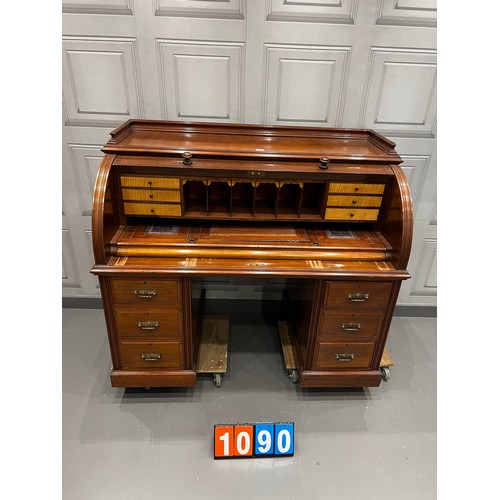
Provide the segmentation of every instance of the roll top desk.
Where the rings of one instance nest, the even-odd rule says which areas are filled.
[[[298,380],[300,387],[377,387],[381,380],[380,363],[402,279],[408,279],[407,265],[412,239],[412,208],[408,185],[393,143],[371,130],[285,127],[251,125],[130,120],[112,132],[97,176],[93,202],[92,229],[95,264],[90,271],[99,277],[112,361],[111,382],[114,387],[193,387],[196,383],[200,314],[199,300],[193,298],[191,280],[210,275],[284,278],[287,322],[296,357]]]

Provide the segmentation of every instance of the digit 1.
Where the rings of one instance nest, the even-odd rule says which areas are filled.
[[[253,426],[249,425],[243,426],[235,426],[234,431],[234,441],[235,443],[234,456],[244,456],[251,457],[253,452]]]
[[[254,453],[259,456],[266,455],[274,455],[274,424],[255,424],[255,448]]]
[[[294,423],[281,423],[275,425],[275,454],[283,456],[292,456],[294,452]]]
[[[214,426],[214,458],[224,458],[233,456],[234,428],[233,426]]]

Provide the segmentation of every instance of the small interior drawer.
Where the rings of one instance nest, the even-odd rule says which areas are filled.
[[[139,337],[180,336],[182,330],[180,310],[178,306],[165,306],[160,309],[148,308],[147,310],[139,309],[141,310],[119,309],[115,309],[115,317],[118,330],[118,336],[122,338],[131,337]]]
[[[157,177],[133,176],[121,176],[121,187],[159,188],[164,189],[180,189],[180,180],[175,178]]]
[[[392,287],[392,282],[369,282],[355,281],[349,282],[327,281],[326,286],[324,307],[339,308],[363,309],[368,308],[384,308],[387,304]]]
[[[383,194],[385,186],[384,184],[344,183],[330,183],[329,188],[329,193],[369,194]]]
[[[372,356],[375,348],[375,343],[337,343],[318,341],[316,345],[316,351],[314,356],[313,369],[342,369],[365,368],[370,368]]]
[[[122,196],[124,200],[129,201],[139,201],[162,202],[181,202],[180,194],[180,190],[166,190],[144,189],[128,189],[122,189]]]
[[[364,208],[360,209],[356,208],[335,208],[327,207],[325,213],[325,220],[354,221],[376,221],[378,217],[379,211],[378,209],[372,209]]]
[[[183,368],[182,355],[182,344],[180,341],[158,342],[145,342],[121,341],[119,344],[122,363],[122,369],[145,368],[149,368],[153,369],[158,368]]]
[[[181,204],[155,203],[144,203],[124,202],[124,211],[125,215],[133,215],[156,216],[181,216]]]
[[[324,309],[320,315],[319,338],[323,339],[344,337],[342,338],[355,338],[375,337],[378,335],[382,322],[383,316],[383,312],[378,310],[358,312],[356,311],[338,311],[334,309]]]
[[[175,304],[179,303],[180,285],[179,280],[172,279],[168,280],[154,279],[129,279],[113,278],[111,284],[113,299],[117,303],[140,304],[149,307],[154,304]]]
[[[351,195],[353,196],[345,195],[333,195],[329,194],[327,201],[327,206],[332,207],[338,206],[343,207],[380,207],[382,202],[382,196],[361,196]]]

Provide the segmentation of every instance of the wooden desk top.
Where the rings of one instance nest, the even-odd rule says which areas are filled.
[[[178,155],[187,150],[197,157],[239,157],[257,159],[316,159],[326,157],[333,161],[351,161],[400,164],[402,160],[394,149],[395,144],[371,130],[355,129],[304,128],[233,124],[218,124],[156,121],[150,120],[130,120],[111,133],[111,138],[102,150],[107,154],[131,154]]]

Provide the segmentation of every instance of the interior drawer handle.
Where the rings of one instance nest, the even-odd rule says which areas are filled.
[[[157,290],[134,290],[134,295],[138,296],[140,298],[151,298],[157,295]]]
[[[354,353],[337,353],[336,356],[337,361],[342,362],[349,362],[353,360],[354,358]]]
[[[347,295],[347,297],[348,299],[353,302],[363,302],[369,299],[369,293],[351,293]]]
[[[143,322],[138,322],[137,325],[140,329],[145,330],[153,330],[161,325],[159,321],[145,321]]]
[[[342,329],[346,331],[351,332],[358,331],[361,327],[362,326],[361,323],[342,323],[341,326]]]
[[[159,361],[161,358],[161,353],[141,353],[141,359],[145,361],[152,362]]]

